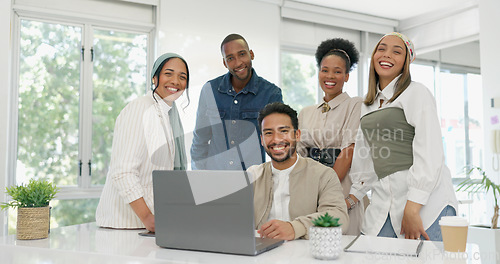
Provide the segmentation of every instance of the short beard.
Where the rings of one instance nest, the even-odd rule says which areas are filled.
[[[270,156],[273,161],[278,162],[284,162],[292,157],[292,154],[295,153],[296,149],[296,144],[290,144],[290,148],[288,152],[283,158],[279,159],[275,158],[271,153],[270,151],[266,150],[266,153]]]
[[[233,71],[232,76],[237,79],[241,81],[247,81],[245,80],[249,79],[249,77],[251,73],[250,71],[247,71],[247,73],[245,77],[241,78],[236,74],[237,73]]]

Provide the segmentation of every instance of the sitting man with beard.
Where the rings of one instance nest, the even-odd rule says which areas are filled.
[[[300,138],[300,131],[298,127],[297,112],[287,105],[280,103],[272,103],[265,106],[259,114],[258,120],[261,131],[261,142],[267,154],[271,157],[271,161],[260,165],[255,165],[247,169],[248,174],[254,181],[254,213],[256,228],[261,236],[275,239],[290,240],[301,238],[308,239],[308,231],[313,219],[328,212],[328,214],[339,219],[343,231],[346,231],[349,223],[346,204],[343,197],[341,184],[334,170],[312,159],[299,156],[296,151],[296,146]]]

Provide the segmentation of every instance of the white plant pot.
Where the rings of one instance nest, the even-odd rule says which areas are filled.
[[[467,243],[473,243],[478,245],[480,250],[481,262],[484,263],[499,263],[500,257],[500,229],[492,229],[489,227],[473,226],[469,226],[468,234]]]
[[[336,259],[340,256],[341,250],[341,243],[342,231],[341,227],[321,227],[311,226],[309,229],[309,245],[310,251],[314,258],[325,260],[331,260]]]

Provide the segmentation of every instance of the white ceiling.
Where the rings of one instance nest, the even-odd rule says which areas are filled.
[[[471,1],[472,0],[293,0],[296,2],[300,2],[337,9],[371,15],[390,19],[401,20],[415,17],[427,13],[435,12],[448,9]]]

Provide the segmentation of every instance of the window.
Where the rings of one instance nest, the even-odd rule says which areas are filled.
[[[362,97],[364,96],[359,94],[358,85],[358,70],[357,65],[349,74],[349,81],[344,84],[343,91],[347,93],[351,97],[359,96]]]
[[[147,35],[143,33],[130,33],[107,29],[94,29],[90,26],[93,38],[90,52],[86,52],[82,33],[84,26],[75,26],[21,19],[20,50],[18,140],[18,154],[16,176],[18,184],[32,177],[48,178],[59,186],[84,186],[83,175],[91,176],[93,185],[102,185],[105,180],[109,160],[114,122],[121,109],[129,102],[146,91],[146,73]],[[87,75],[86,68],[88,63],[92,68],[92,83],[88,84],[80,77]],[[94,161],[84,158],[87,145],[92,145],[92,156]],[[91,112],[92,126],[86,127],[85,121]],[[86,139],[85,132],[91,128],[92,136]],[[91,170],[84,170],[84,166],[91,166]]]
[[[115,120],[119,113],[127,103],[144,94],[148,89],[147,67],[153,26],[125,26],[118,23],[100,23],[98,21],[75,18],[74,22],[63,18],[59,19],[42,12],[33,16],[20,12],[17,17],[16,26],[19,32],[14,57],[18,70],[16,86],[17,94],[16,98],[17,106],[14,117],[17,122],[17,135],[12,164],[15,173],[10,179],[10,184],[21,184],[32,178],[46,178],[54,182],[61,190],[56,200],[52,204],[52,226],[58,226],[76,224],[95,220],[95,211],[102,186],[105,181],[111,153],[111,145]],[[9,230],[15,223],[15,213],[11,210],[9,214]]]
[[[481,98],[482,94],[481,78],[477,74],[453,72],[441,69],[440,76],[440,97],[442,98],[438,104],[441,114],[441,119],[443,140],[447,164],[451,171],[454,178],[463,178],[464,168],[474,166],[482,166],[482,119],[483,119]],[[469,91],[475,91],[471,94]]]
[[[110,159],[113,129],[116,118],[126,104],[145,93],[147,80],[146,76],[147,40],[147,35],[143,33],[133,33],[104,29],[96,29],[94,35],[94,43],[93,48],[95,53],[93,67],[92,132],[92,158],[88,161],[92,164],[90,173],[92,185],[104,185]]]
[[[22,19],[20,28],[19,79],[18,102],[18,135],[16,181],[18,185],[33,177],[50,179],[57,185],[77,185],[78,161],[80,78],[80,54],[82,38],[82,27]]]
[[[457,178],[464,178],[463,172],[466,166],[482,166],[482,121],[483,117],[482,108],[482,94],[481,77],[479,74],[468,72],[468,69],[459,69],[455,66],[444,66],[438,67],[435,65],[413,63],[411,69],[412,79],[427,86],[434,95],[436,99],[438,113],[441,123],[444,149],[446,162],[452,173],[452,177]]]
[[[439,116],[441,123],[445,161],[451,172],[454,184],[458,184],[469,176],[464,173],[467,167],[483,165],[483,141],[482,130],[483,126],[482,97],[482,88],[481,77],[476,69],[470,69],[453,65],[423,64],[413,63],[411,69],[412,79],[427,86],[435,96]],[[459,206],[459,214],[468,218],[471,224],[487,224],[489,219],[484,212],[486,211],[485,194],[471,194],[459,192],[456,197],[462,202]],[[471,174],[472,178],[481,176]]]
[[[316,103],[317,101],[319,89],[317,75],[317,71],[316,61],[313,55],[308,55],[286,51],[282,51],[281,56],[281,85],[284,103],[288,104],[298,113],[305,107]]]

